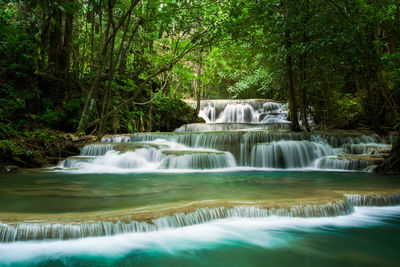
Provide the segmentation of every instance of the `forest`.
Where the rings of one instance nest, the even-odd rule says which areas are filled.
[[[200,99],[242,99],[255,98],[272,99],[289,103],[290,117],[294,118],[299,113],[304,126],[301,130],[297,119],[292,119],[291,131],[310,131],[306,116],[311,113],[318,129],[370,129],[384,136],[399,128],[400,78],[400,3],[395,0],[308,0],[300,1],[278,0],[13,0],[0,0],[0,151],[4,157],[20,156],[13,161],[27,160],[40,152],[42,147],[50,148],[62,133],[74,133],[79,136],[94,135],[100,138],[108,133],[122,133],[172,131],[183,123],[202,122],[197,116]],[[185,99],[197,100],[197,111],[187,105]]]
[[[223,266],[333,267],[400,266],[400,0],[0,0],[0,266]]]

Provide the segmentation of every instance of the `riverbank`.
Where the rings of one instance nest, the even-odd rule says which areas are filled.
[[[87,135],[81,136],[69,133],[65,133],[49,129],[41,129],[30,132],[26,132],[16,137],[0,141],[0,149],[1,153],[0,158],[0,173],[7,173],[14,172],[22,168],[39,168],[48,167],[56,165],[65,158],[79,154],[81,149],[86,145],[96,141],[96,136],[92,135]]]

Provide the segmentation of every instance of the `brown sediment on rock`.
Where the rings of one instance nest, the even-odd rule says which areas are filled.
[[[367,129],[348,130],[342,129],[328,129],[326,130],[315,130],[311,132],[314,134],[323,134],[337,136],[356,137],[365,135],[370,136],[378,136],[375,131],[374,131]]]
[[[113,149],[120,152],[134,151],[134,150],[143,148],[147,148],[151,147],[157,149],[167,148],[167,146],[161,144],[157,144],[145,143],[144,144],[138,143],[112,143],[114,144],[114,148]]]
[[[81,238],[93,236],[101,236],[135,232],[148,232],[200,224],[219,219],[232,218],[256,218],[272,216],[299,217],[327,217],[347,215],[354,212],[354,206],[359,202],[363,206],[369,206],[378,203],[378,206],[387,205],[392,205],[400,203],[400,193],[386,196],[366,193],[362,195],[343,195],[329,199],[308,199],[272,201],[268,200],[264,201],[242,201],[238,200],[224,201],[213,200],[178,204],[167,206],[157,206],[102,212],[51,214],[36,214],[32,215],[4,213],[0,214],[0,218],[8,217],[0,223],[0,242],[11,242],[27,240],[62,239]]]
[[[341,196],[333,199],[319,200],[304,199],[296,201],[285,200],[277,201],[265,200],[267,201],[257,200],[226,200],[222,201],[216,200],[204,201],[185,203],[172,203],[168,205],[162,205],[152,206],[130,209],[123,209],[111,211],[100,211],[72,213],[61,213],[53,214],[49,213],[43,214],[37,213],[0,213],[0,221],[8,223],[27,221],[54,222],[69,222],[71,223],[97,221],[129,221],[133,220],[150,222],[157,217],[170,216],[176,213],[182,213],[186,214],[201,208],[215,208],[220,207],[233,208],[239,206],[257,207],[262,209],[281,208],[287,209],[295,205],[318,205],[345,199],[345,197]]]
[[[366,161],[370,163],[371,164],[379,164],[384,161],[384,156],[379,154],[367,154],[363,155],[339,155],[332,158],[339,160],[357,160]]]
[[[279,209],[289,210],[294,207],[315,207],[331,203],[336,203],[347,200],[349,196],[361,196],[367,199],[390,198],[396,200],[400,204],[400,191],[390,190],[375,191],[373,192],[355,190],[351,191],[344,191],[340,190],[332,191],[330,195],[321,196],[317,198],[313,197],[296,199],[266,200],[213,200],[183,203],[172,203],[164,205],[158,205],[127,209],[121,209],[109,211],[99,211],[68,213],[12,213],[6,212],[0,213],[0,222],[7,223],[29,222],[33,223],[37,222],[44,223],[76,223],[101,221],[118,222],[141,221],[150,223],[155,219],[180,213],[187,214],[200,209],[206,208],[210,209],[222,207],[228,208],[247,207],[252,207],[266,210]]]
[[[198,150],[200,151],[190,150],[163,150],[162,153],[167,156],[175,156],[194,155],[207,155],[209,154],[222,155],[226,154],[226,152],[220,151]]]
[[[110,138],[118,136],[119,137],[127,137],[127,138],[131,137],[132,134],[107,134],[102,137],[104,138]]]

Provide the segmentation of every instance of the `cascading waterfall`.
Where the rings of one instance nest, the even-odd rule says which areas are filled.
[[[216,121],[217,122],[233,123],[237,122],[242,123],[250,122],[251,123],[255,123],[259,121],[259,117],[260,115],[257,111],[256,112],[252,106],[246,103],[247,104],[231,104],[227,105],[222,113],[221,113]]]
[[[365,169],[370,165],[371,165],[370,161],[357,159],[348,159],[341,157],[326,157],[318,160],[316,164],[316,167],[322,169],[330,169],[335,170],[333,169],[348,170],[356,170],[360,171]]]
[[[378,136],[371,133],[364,134],[352,131],[332,132],[317,131],[309,132],[291,132],[287,106],[273,101],[263,100],[212,100],[202,102],[199,116],[204,118],[207,123],[184,125],[171,133],[141,133],[104,136],[100,143],[86,145],[78,156],[71,157],[61,162],[59,167],[68,171],[72,169],[93,172],[103,172],[121,170],[125,172],[155,172],[159,170],[183,171],[196,170],[213,170],[217,171],[242,169],[296,169],[311,168],[337,170],[365,170],[376,163],[380,153],[386,153],[391,148]],[[226,218],[249,218],[275,216],[298,217],[323,217],[347,215],[353,213],[356,206],[400,205],[400,194],[388,195],[377,195],[347,194],[342,197],[335,195],[334,200],[325,200],[297,205],[290,201],[279,203],[263,202],[233,202],[226,207],[213,205],[207,206],[207,202],[176,208],[176,212],[164,211],[151,212],[141,207],[139,212],[115,218],[102,220],[100,216],[85,222],[79,219],[72,222],[61,221],[51,222],[21,222],[0,224],[0,242],[11,242],[27,240],[70,239],[97,236],[104,236],[135,232],[147,232],[193,225]]]
[[[115,222],[103,221],[83,223],[72,223],[68,224],[56,223],[20,223],[15,225],[9,224],[0,224],[0,242],[12,242],[26,240],[65,239],[69,239],[98,236],[112,235],[133,232],[148,232],[171,228],[181,227],[203,223],[219,219],[232,218],[250,218],[274,216],[299,217],[322,217],[337,216],[351,214],[354,210],[353,204],[346,200],[338,201],[315,205],[296,205],[285,208],[275,208],[265,209],[249,206],[240,206],[232,208],[223,207],[211,208],[199,208],[192,212],[186,213],[179,212],[172,215],[159,217],[152,219],[150,223],[142,221],[133,220],[126,222]]]
[[[83,147],[83,148],[80,154],[80,156],[101,156],[105,155],[107,151],[113,150],[114,146],[113,144],[93,144]]]
[[[372,134],[363,134],[353,131],[339,131],[331,132],[316,131],[312,133],[302,132],[291,132],[288,117],[288,106],[269,100],[202,100],[199,116],[204,118],[207,123],[202,123],[183,125],[172,133],[137,133],[130,135],[122,135],[106,136],[102,138],[102,143],[85,146],[78,157],[72,157],[62,162],[60,166],[64,168],[86,168],[93,164],[99,166],[107,166],[132,170],[137,169],[152,171],[159,169],[215,169],[239,167],[272,168],[309,168],[351,170],[365,170],[378,163],[375,158],[364,157],[364,155],[378,154],[389,150],[390,146],[383,143],[379,136]]]
[[[383,196],[371,195],[362,195],[351,194],[345,195],[346,199],[329,202],[321,204],[295,205],[284,207],[260,208],[252,206],[238,206],[231,208],[225,207],[207,208],[209,207],[199,208],[187,213],[179,212],[170,215],[153,218],[150,222],[134,220],[113,222],[111,221],[104,221],[76,223],[30,223],[0,224],[0,242],[11,242],[27,240],[66,239],[73,239],[87,237],[116,235],[117,234],[135,232],[147,232],[193,225],[207,222],[219,219],[232,218],[252,218],[274,216],[297,217],[327,217],[347,215],[353,213],[355,206],[381,206],[396,205],[400,204],[400,194]]]
[[[287,106],[270,100],[202,100],[200,108],[199,117],[203,118],[208,123],[213,123],[217,122],[222,123],[266,123],[264,124],[273,123],[289,123],[288,119],[288,111]]]
[[[400,202],[400,194],[396,194],[383,196],[381,195],[367,195],[349,194],[345,194],[346,198],[355,206],[387,206],[398,205]]]

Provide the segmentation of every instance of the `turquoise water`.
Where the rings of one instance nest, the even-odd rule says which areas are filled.
[[[102,140],[113,144],[93,144],[83,148],[79,157],[71,157],[56,167],[44,170],[30,170],[0,177],[0,266],[341,266],[400,266],[400,206],[374,207],[359,207],[365,205],[387,205],[400,204],[400,177],[359,172],[344,172],[339,170],[369,170],[368,166],[375,164],[372,155],[376,156],[391,148],[373,134],[348,131],[304,133],[288,132],[287,107],[267,100],[203,101],[200,115],[210,122],[232,122],[227,124],[204,124],[186,125],[179,129],[182,133],[140,133],[129,136],[107,136]],[[239,122],[262,123],[257,125],[237,124]],[[255,131],[242,128],[262,128]],[[137,143],[121,144],[130,140]],[[346,199],[344,194],[354,194]]]
[[[64,240],[22,241],[0,244],[0,266],[230,266],[398,266],[400,259],[400,206],[386,207],[356,207],[354,213],[345,216],[314,218],[267,217],[263,218],[228,218],[180,228],[172,228],[153,232],[129,233],[109,236]],[[150,207],[156,205],[174,206],[178,203],[212,200],[282,200],[323,199],[335,198],[346,192],[398,192],[400,187],[400,176],[392,176],[352,172],[284,171],[264,172],[260,171],[179,173],[170,172],[162,173],[88,174],[39,171],[0,176],[0,214],[5,219],[8,213],[46,213],[55,215],[73,212],[78,214],[89,211],[109,211],[128,208]]]
[[[0,244],[0,265],[21,266],[186,266],[349,266],[398,266],[400,258],[400,206],[375,208],[367,207],[357,208],[352,215],[328,218],[291,218],[275,217],[252,219],[232,219],[220,220],[200,225],[148,233],[135,233],[114,236],[61,241],[20,242]]]
[[[37,171],[17,174],[0,177],[0,212],[56,213],[98,211],[131,208],[163,204],[167,205],[197,201],[216,200],[293,200],[307,198],[320,199],[341,196],[345,192],[377,192],[400,189],[400,176],[392,176],[353,172],[289,172],[285,171],[265,172],[234,172],[226,173],[222,172],[180,173],[137,173],[115,174],[84,174],[44,172]]]

